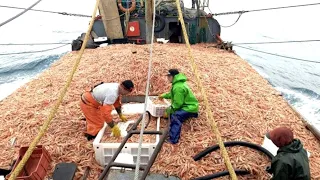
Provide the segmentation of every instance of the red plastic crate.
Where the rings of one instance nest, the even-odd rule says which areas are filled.
[[[24,167],[16,179],[21,180],[43,180],[47,174],[48,169],[51,162],[51,159],[49,154],[47,150],[41,145],[38,145],[34,150]],[[16,162],[13,168],[12,173],[18,164],[22,159],[28,148],[29,147],[21,147],[19,151],[19,157]],[[5,178],[8,180],[11,174],[11,173]]]

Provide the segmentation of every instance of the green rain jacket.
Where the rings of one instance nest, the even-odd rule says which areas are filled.
[[[169,110],[170,114],[171,114],[178,110],[183,110],[190,113],[198,113],[199,108],[199,104],[198,101],[189,87],[186,83],[187,79],[185,75],[181,73],[180,73],[176,75],[175,75],[173,79],[171,91],[168,93],[162,94],[160,97],[167,99],[171,99],[171,107],[167,112],[167,114]]]
[[[294,141],[290,144],[281,148],[279,148],[278,152],[274,159],[272,161],[271,166],[271,170],[273,174],[272,180],[310,180],[311,178],[310,173],[309,162],[306,150],[303,147],[302,143],[298,139],[294,139]]]

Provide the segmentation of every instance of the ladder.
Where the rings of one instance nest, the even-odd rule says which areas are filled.
[[[104,169],[102,173],[99,178],[99,180],[104,180],[108,179],[108,176],[112,167],[128,168],[135,169],[137,165],[133,164],[119,163],[115,162],[116,159],[131,136],[135,134],[140,134],[140,130],[136,130],[141,121],[143,117],[143,115],[141,115],[139,119],[135,122],[128,132],[128,133],[123,140],[115,153],[108,164]],[[168,122],[168,126],[163,130],[155,131],[145,131],[144,130],[143,135],[160,135],[160,139],[153,152],[146,166],[140,166],[140,170],[144,171],[143,172],[141,177],[140,180],[145,180],[156,158],[160,151],[165,140],[168,135],[169,124]],[[149,122],[147,123],[145,129],[148,126],[151,120],[149,111],[148,113],[149,115]]]

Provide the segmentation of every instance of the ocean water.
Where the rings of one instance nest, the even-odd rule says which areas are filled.
[[[281,92],[291,105],[297,109],[308,121],[320,128],[320,63],[311,63],[264,54],[240,48],[234,47],[236,53],[251,64],[253,68],[271,83],[277,90]],[[319,6],[297,8],[249,13],[243,14],[238,22],[230,28],[222,28],[221,36],[223,40],[235,43],[276,41],[320,39],[320,28],[317,24],[315,18],[320,16]],[[0,43],[27,43],[70,42],[86,31],[90,18],[85,18],[35,12],[30,11],[15,20],[0,28]],[[22,85],[29,81],[51,65],[51,63],[57,60],[65,53],[71,51],[71,44],[57,49],[40,53],[13,55],[0,55],[0,100],[4,99]],[[319,42],[312,42],[308,43],[274,44],[252,45],[242,45],[242,46],[272,53],[320,62]],[[278,1],[274,0],[264,1],[242,0],[244,1],[210,1],[209,9],[215,13],[242,10],[258,9],[263,8],[312,3],[317,1],[306,0],[302,2],[297,0],[285,1]],[[91,15],[95,2],[90,0],[67,1],[57,0],[52,2],[46,1],[40,3],[34,8],[38,9]],[[22,46],[0,46],[0,54],[6,53],[43,50],[57,47],[62,45]],[[27,7],[35,2],[29,0],[22,1],[14,0],[7,1],[1,0],[0,5]],[[237,19],[238,15],[217,16],[216,18],[222,26],[230,25]],[[5,20],[20,12],[19,10],[0,8],[0,22]],[[191,2],[185,1],[185,5],[190,7]]]
[[[65,16],[57,14],[45,13],[30,11],[0,28],[0,44],[20,43],[71,43],[73,39],[76,39],[81,33],[86,32],[90,18],[82,18],[71,16]],[[6,55],[0,55],[0,100],[6,97],[22,85],[29,81],[51,65],[55,61],[59,59],[64,54],[71,50],[71,45],[67,45],[54,50],[37,53]],[[79,13],[91,15],[94,3],[87,1],[80,1],[81,6],[77,7],[75,1],[72,2],[68,1],[57,0],[52,2],[41,2],[33,9],[38,9],[63,12],[70,12],[70,7],[73,7],[70,13]],[[55,45],[27,45],[20,46],[6,45],[7,46],[0,45],[0,54],[33,51],[39,51],[62,46],[61,44],[57,44]],[[27,7],[34,3],[32,0],[21,1],[15,0],[5,1],[1,0],[0,5],[23,7]],[[22,11],[14,9],[0,8],[0,22],[2,22]]]
[[[237,47],[233,47],[237,54],[249,62],[251,66],[273,85],[279,91],[283,94],[284,98],[304,116],[310,123],[315,125],[320,130],[320,63],[313,63],[300,61],[292,59],[279,57],[249,50]],[[247,13],[243,14],[238,22],[233,26],[229,28],[222,28],[221,36],[223,40],[235,43],[280,41],[320,39],[320,27],[315,22],[312,17],[320,17],[320,6],[314,6],[277,10]],[[276,54],[314,61],[320,62],[320,42],[309,42],[307,43],[271,44],[253,45],[239,45],[241,46]],[[235,7],[228,2],[217,2],[214,7],[210,4],[211,11],[218,12],[226,12],[238,10],[246,10],[293,5],[317,3],[317,1],[313,0],[300,1],[296,0],[288,1],[278,1],[272,0],[267,2],[263,1],[256,2],[251,0],[237,2]],[[217,19],[221,25],[226,26],[231,25],[238,17],[238,15],[230,15],[226,16],[218,16]]]

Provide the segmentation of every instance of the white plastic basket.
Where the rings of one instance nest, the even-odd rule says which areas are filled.
[[[155,98],[159,98],[156,96],[149,96],[147,100],[147,111],[149,111],[152,116],[157,117],[162,117],[164,114],[167,108],[170,107],[171,104],[165,99],[164,100],[165,103],[168,103],[165,105],[159,104],[155,104],[151,101]]]
[[[104,126],[99,132],[97,136],[93,142],[93,146],[95,153],[95,158],[98,163],[102,166],[106,166],[110,161],[113,155],[114,155],[121,143],[102,143],[100,142],[104,134],[107,127],[107,125],[105,122]],[[139,143],[138,142],[136,143],[126,143],[115,162],[118,162],[125,163],[129,164],[135,164],[137,161],[138,151],[138,147]],[[159,141],[159,135],[150,135],[152,136],[156,136],[156,142],[154,143],[142,143],[140,161],[142,166],[143,165],[147,165],[148,162],[153,153],[155,148]],[[157,126],[156,128],[158,132],[160,129],[160,118],[157,118]],[[121,158],[125,153],[127,158]],[[128,154],[132,156],[132,158],[128,158]],[[117,168],[112,168],[115,169],[119,169]],[[133,159],[133,163],[132,163],[132,159]]]

